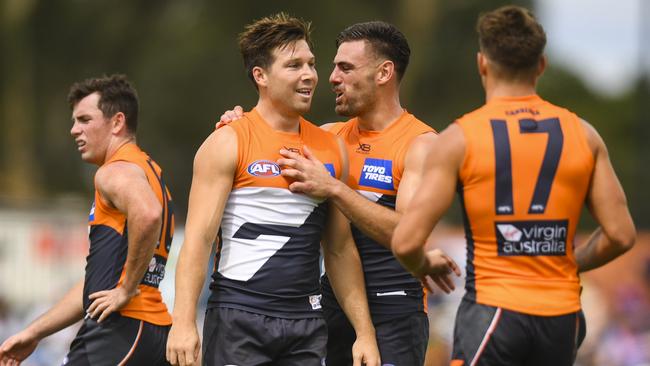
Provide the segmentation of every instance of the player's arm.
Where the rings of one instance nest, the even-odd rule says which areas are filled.
[[[34,321],[30,325],[20,332],[10,337],[0,345],[0,365],[6,365],[17,364],[23,361],[33,352],[40,340],[52,334],[69,326],[82,319],[84,315],[83,306],[83,289],[84,281],[80,280],[73,288],[68,291],[62,299],[49,310]]]
[[[631,249],[635,242],[636,232],[634,224],[628,208],[625,194],[610,161],[605,143],[594,128],[586,122],[582,121],[587,134],[587,139],[594,154],[595,163],[587,198],[587,203],[591,213],[600,226],[592,234],[585,244],[576,247],[575,255],[580,273],[602,266]]]
[[[124,269],[125,273],[121,285],[109,290],[99,291],[89,295],[91,302],[88,312],[92,318],[97,318],[100,323],[113,312],[118,311],[130,301],[139,292],[138,287],[146,271],[158,243],[162,221],[162,206],[150,185],[145,173],[140,167],[133,163],[122,161],[118,161],[102,166],[95,175],[95,184],[105,204],[115,208],[126,216],[128,239],[127,255]]]
[[[395,211],[366,199],[348,187],[337,187],[332,199],[348,218],[364,233],[390,250],[391,240],[396,226],[409,204],[420,184],[424,171],[424,166],[428,152],[435,146],[437,135],[433,132],[420,135],[412,141],[404,159],[404,168],[401,181],[397,193]]]
[[[368,200],[347,186],[345,182],[338,180],[331,176],[320,161],[307,149],[303,151],[303,155],[283,149],[279,153],[285,158],[278,160],[278,163],[288,168],[282,170],[282,175],[296,180],[288,188],[293,192],[301,193],[320,198],[327,198],[339,208],[343,213],[347,217],[367,235],[376,240],[385,246],[389,248],[390,236],[399,218],[399,214],[389,209]]]
[[[192,365],[197,361],[200,349],[199,338],[196,325],[196,309],[199,296],[205,280],[205,275],[212,246],[216,237],[225,205],[231,190],[237,162],[237,136],[233,129],[226,126],[212,133],[197,151],[194,162],[192,185],[190,191],[184,241],[179,254],[175,280],[175,296],[173,314],[173,323],[168,337],[166,356],[168,361],[174,365]]]
[[[335,206],[331,204],[328,225],[322,243],[324,260],[330,282],[338,301],[353,327],[357,337],[352,349],[354,365],[379,365],[379,353],[376,341],[375,330],[371,320],[368,306],[360,257],[353,240],[349,222]],[[341,145],[343,159],[341,180],[347,179],[348,170],[345,149]]]
[[[394,230],[402,216],[409,206],[415,194],[422,184],[424,176],[427,171],[427,158],[430,152],[435,148],[438,139],[438,135],[432,132],[423,134],[414,139],[404,159],[404,169],[396,199],[396,207],[390,222],[385,225],[391,225],[390,235],[386,244],[389,247]],[[453,272],[460,277],[460,270],[458,266],[445,252],[440,249],[435,249],[425,253],[431,263],[437,263],[437,267],[440,271],[429,271],[428,275],[433,282],[442,290],[446,293],[449,293],[455,289],[455,285],[449,275]],[[421,278],[423,283],[431,292],[435,292],[428,282],[425,278]],[[445,269],[445,263],[449,268]]]
[[[427,152],[434,144],[436,136],[432,133],[427,133],[415,138],[405,158],[405,167],[397,198],[397,206],[395,211],[369,200],[359,194],[344,183],[331,177],[318,161],[306,153],[304,157],[289,151],[283,151],[282,155],[286,157],[282,163],[294,169],[286,170],[284,174],[298,180],[289,187],[294,191],[308,194],[314,196],[329,198],[362,232],[389,249],[391,237],[404,209],[408,203],[419,183],[424,159]]]
[[[417,278],[422,278],[428,275],[438,276],[442,273],[453,271],[459,274],[458,267],[447,256],[436,256],[434,252],[425,253],[425,241],[437,223],[452,203],[456,188],[459,170],[464,156],[465,146],[464,137],[459,126],[452,124],[438,136],[435,143],[427,156],[425,166],[425,174],[417,189],[411,195],[409,205],[398,223],[391,241],[391,247],[394,254],[400,263]]]
[[[432,133],[427,133],[415,138],[405,158],[405,167],[402,181],[397,194],[396,211],[367,200],[344,183],[331,177],[321,162],[306,148],[303,156],[285,149],[280,152],[285,158],[277,161],[280,164],[289,168],[282,171],[283,175],[297,180],[289,186],[291,191],[304,193],[317,197],[329,198],[339,208],[341,212],[363,232],[390,250],[390,241],[396,226],[413,195],[420,183],[423,172],[423,162],[428,152],[435,144],[437,137]],[[460,276],[460,271],[456,263],[441,250],[437,249],[428,253],[429,263],[436,263],[437,272],[429,269],[428,276],[447,294],[455,288],[452,280],[448,276],[452,271]],[[433,291],[427,280],[422,275],[423,284]]]

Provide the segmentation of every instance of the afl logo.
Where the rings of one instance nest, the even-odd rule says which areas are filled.
[[[250,164],[247,169],[248,173],[254,176],[267,177],[271,177],[280,175],[280,169],[279,165],[274,162],[266,160],[259,160]]]

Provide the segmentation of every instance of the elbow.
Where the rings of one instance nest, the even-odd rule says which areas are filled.
[[[606,228],[606,227],[601,226],[604,235],[609,243],[610,247],[620,254],[624,253],[630,250],[634,246],[636,239],[636,228],[631,220],[624,224]]]
[[[160,205],[156,205],[143,210],[139,216],[139,220],[141,227],[146,228],[146,230],[159,231],[162,224],[162,208]]]
[[[614,233],[609,237],[613,244],[622,252],[626,252],[630,250],[634,245],[636,241],[636,230],[632,224],[631,227],[624,230],[619,230],[618,232]]]
[[[401,235],[397,230],[392,239],[391,244],[391,249],[395,257],[399,259],[411,257],[418,254],[421,249],[421,245],[411,236]]]

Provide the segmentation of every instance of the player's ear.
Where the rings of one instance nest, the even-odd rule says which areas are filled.
[[[262,67],[256,66],[252,69],[253,80],[254,79],[258,86],[262,86],[266,87],[267,83],[267,77],[266,72]]]
[[[384,60],[378,67],[377,75],[376,80],[379,85],[385,84],[392,79],[395,74],[395,66],[393,62],[389,60]]]
[[[484,54],[481,51],[477,52],[477,69],[481,77],[485,77],[487,74],[487,67],[488,61]]]
[[[122,112],[117,112],[111,119],[112,129],[112,133],[116,134],[123,130],[127,129],[126,121],[126,117],[124,113]]]
[[[546,55],[542,55],[538,63],[536,77],[540,77],[546,69],[547,61]]]

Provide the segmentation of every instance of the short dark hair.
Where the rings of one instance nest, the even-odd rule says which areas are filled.
[[[517,6],[505,6],[483,14],[479,17],[476,28],[478,33],[481,52],[485,53],[488,58],[502,67],[507,73],[514,74],[531,70],[535,68],[543,54],[546,43],[546,35],[543,27],[539,24],[530,10]]]
[[[248,76],[257,88],[252,71],[254,67],[258,66],[264,68],[268,67],[274,62],[272,51],[277,47],[281,48],[300,40],[305,40],[311,49],[312,47],[310,35],[311,29],[311,23],[298,18],[292,17],[282,12],[262,18],[246,26],[244,31],[238,37],[240,50]]]
[[[126,125],[129,132],[135,133],[137,129],[139,104],[136,90],[127,79],[125,75],[117,74],[95,78],[90,78],[83,81],[74,83],[71,87],[67,99],[72,110],[83,98],[97,92],[100,96],[98,107],[103,113],[105,118],[109,118],[120,112],[124,113],[126,120]]]
[[[357,23],[352,25],[340,32],[336,39],[336,46],[337,48],[343,43],[351,41],[364,40],[368,42],[378,57],[386,58],[394,63],[397,75],[397,80],[400,81],[405,73],[409,62],[411,51],[407,40],[403,33],[393,25],[382,21],[369,21],[371,22]]]

